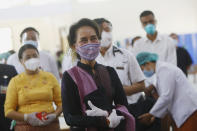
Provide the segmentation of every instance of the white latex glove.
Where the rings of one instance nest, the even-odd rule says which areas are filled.
[[[109,126],[111,128],[115,128],[120,124],[121,120],[124,120],[125,119],[124,116],[119,116],[116,114],[116,110],[114,109],[113,109],[111,114],[110,115],[107,119],[108,119],[110,123]]]
[[[47,120],[43,120],[45,126],[46,125],[47,125],[54,121],[56,118],[57,117],[56,114],[52,113],[53,114],[48,114],[46,117]]]
[[[92,101],[88,101],[88,104],[91,110],[86,110],[87,117],[88,116],[103,116],[107,117],[108,116],[108,112],[101,109],[95,106],[90,102]]]
[[[25,121],[31,125],[32,126],[40,126],[44,125],[44,123],[36,117],[36,112],[29,114],[24,114],[24,121]]]

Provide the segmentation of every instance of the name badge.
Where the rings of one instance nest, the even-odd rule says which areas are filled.
[[[0,89],[0,94],[6,94],[7,90],[7,86],[2,86],[1,84]]]
[[[120,70],[124,70],[124,67],[116,67],[116,69]]]

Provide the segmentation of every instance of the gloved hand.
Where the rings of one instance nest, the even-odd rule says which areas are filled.
[[[44,124],[44,125],[48,125],[49,124],[55,120],[57,116],[56,114],[52,113],[53,114],[49,114],[46,116],[46,120],[43,120]]]
[[[111,114],[110,115],[107,119],[109,120],[109,127],[111,128],[115,128],[120,124],[121,120],[124,120],[125,119],[124,116],[119,116],[116,114],[116,110],[114,109],[113,109]]]
[[[40,126],[44,125],[44,123],[36,117],[36,112],[34,112],[30,114],[24,114],[24,121],[28,123],[33,126]]]
[[[103,116],[107,117],[108,116],[108,112],[101,109],[93,105],[91,101],[88,101],[88,104],[91,109],[92,110],[86,110],[87,117],[88,116]]]

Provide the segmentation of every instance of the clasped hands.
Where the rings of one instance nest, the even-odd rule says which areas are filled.
[[[49,124],[54,121],[57,117],[57,115],[55,113],[47,114],[45,118],[46,119],[41,119],[41,120],[36,116],[37,112],[35,112],[28,114],[24,114],[24,121],[31,125],[32,126],[45,126]]]
[[[91,101],[88,101],[88,104],[90,108],[90,110],[86,110],[87,117],[88,116],[102,116],[106,117],[106,118],[108,121],[109,122],[108,125],[110,128],[115,128],[120,124],[121,120],[124,120],[125,119],[124,116],[118,116],[115,109],[112,110],[111,114],[110,114],[106,111],[99,108],[93,105]]]

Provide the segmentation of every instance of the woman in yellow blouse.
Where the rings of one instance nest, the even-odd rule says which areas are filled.
[[[58,82],[54,76],[50,73],[39,70],[40,65],[39,64],[39,53],[37,49],[32,45],[27,44],[21,47],[19,51],[18,56],[21,62],[25,68],[25,72],[18,75],[11,80],[8,86],[4,108],[5,108],[5,116],[12,119],[17,121],[15,127],[15,131],[46,131],[44,130],[51,131],[59,131],[59,124],[57,118],[62,112],[62,108],[60,88]],[[55,111],[53,106],[53,101],[57,107]]]

